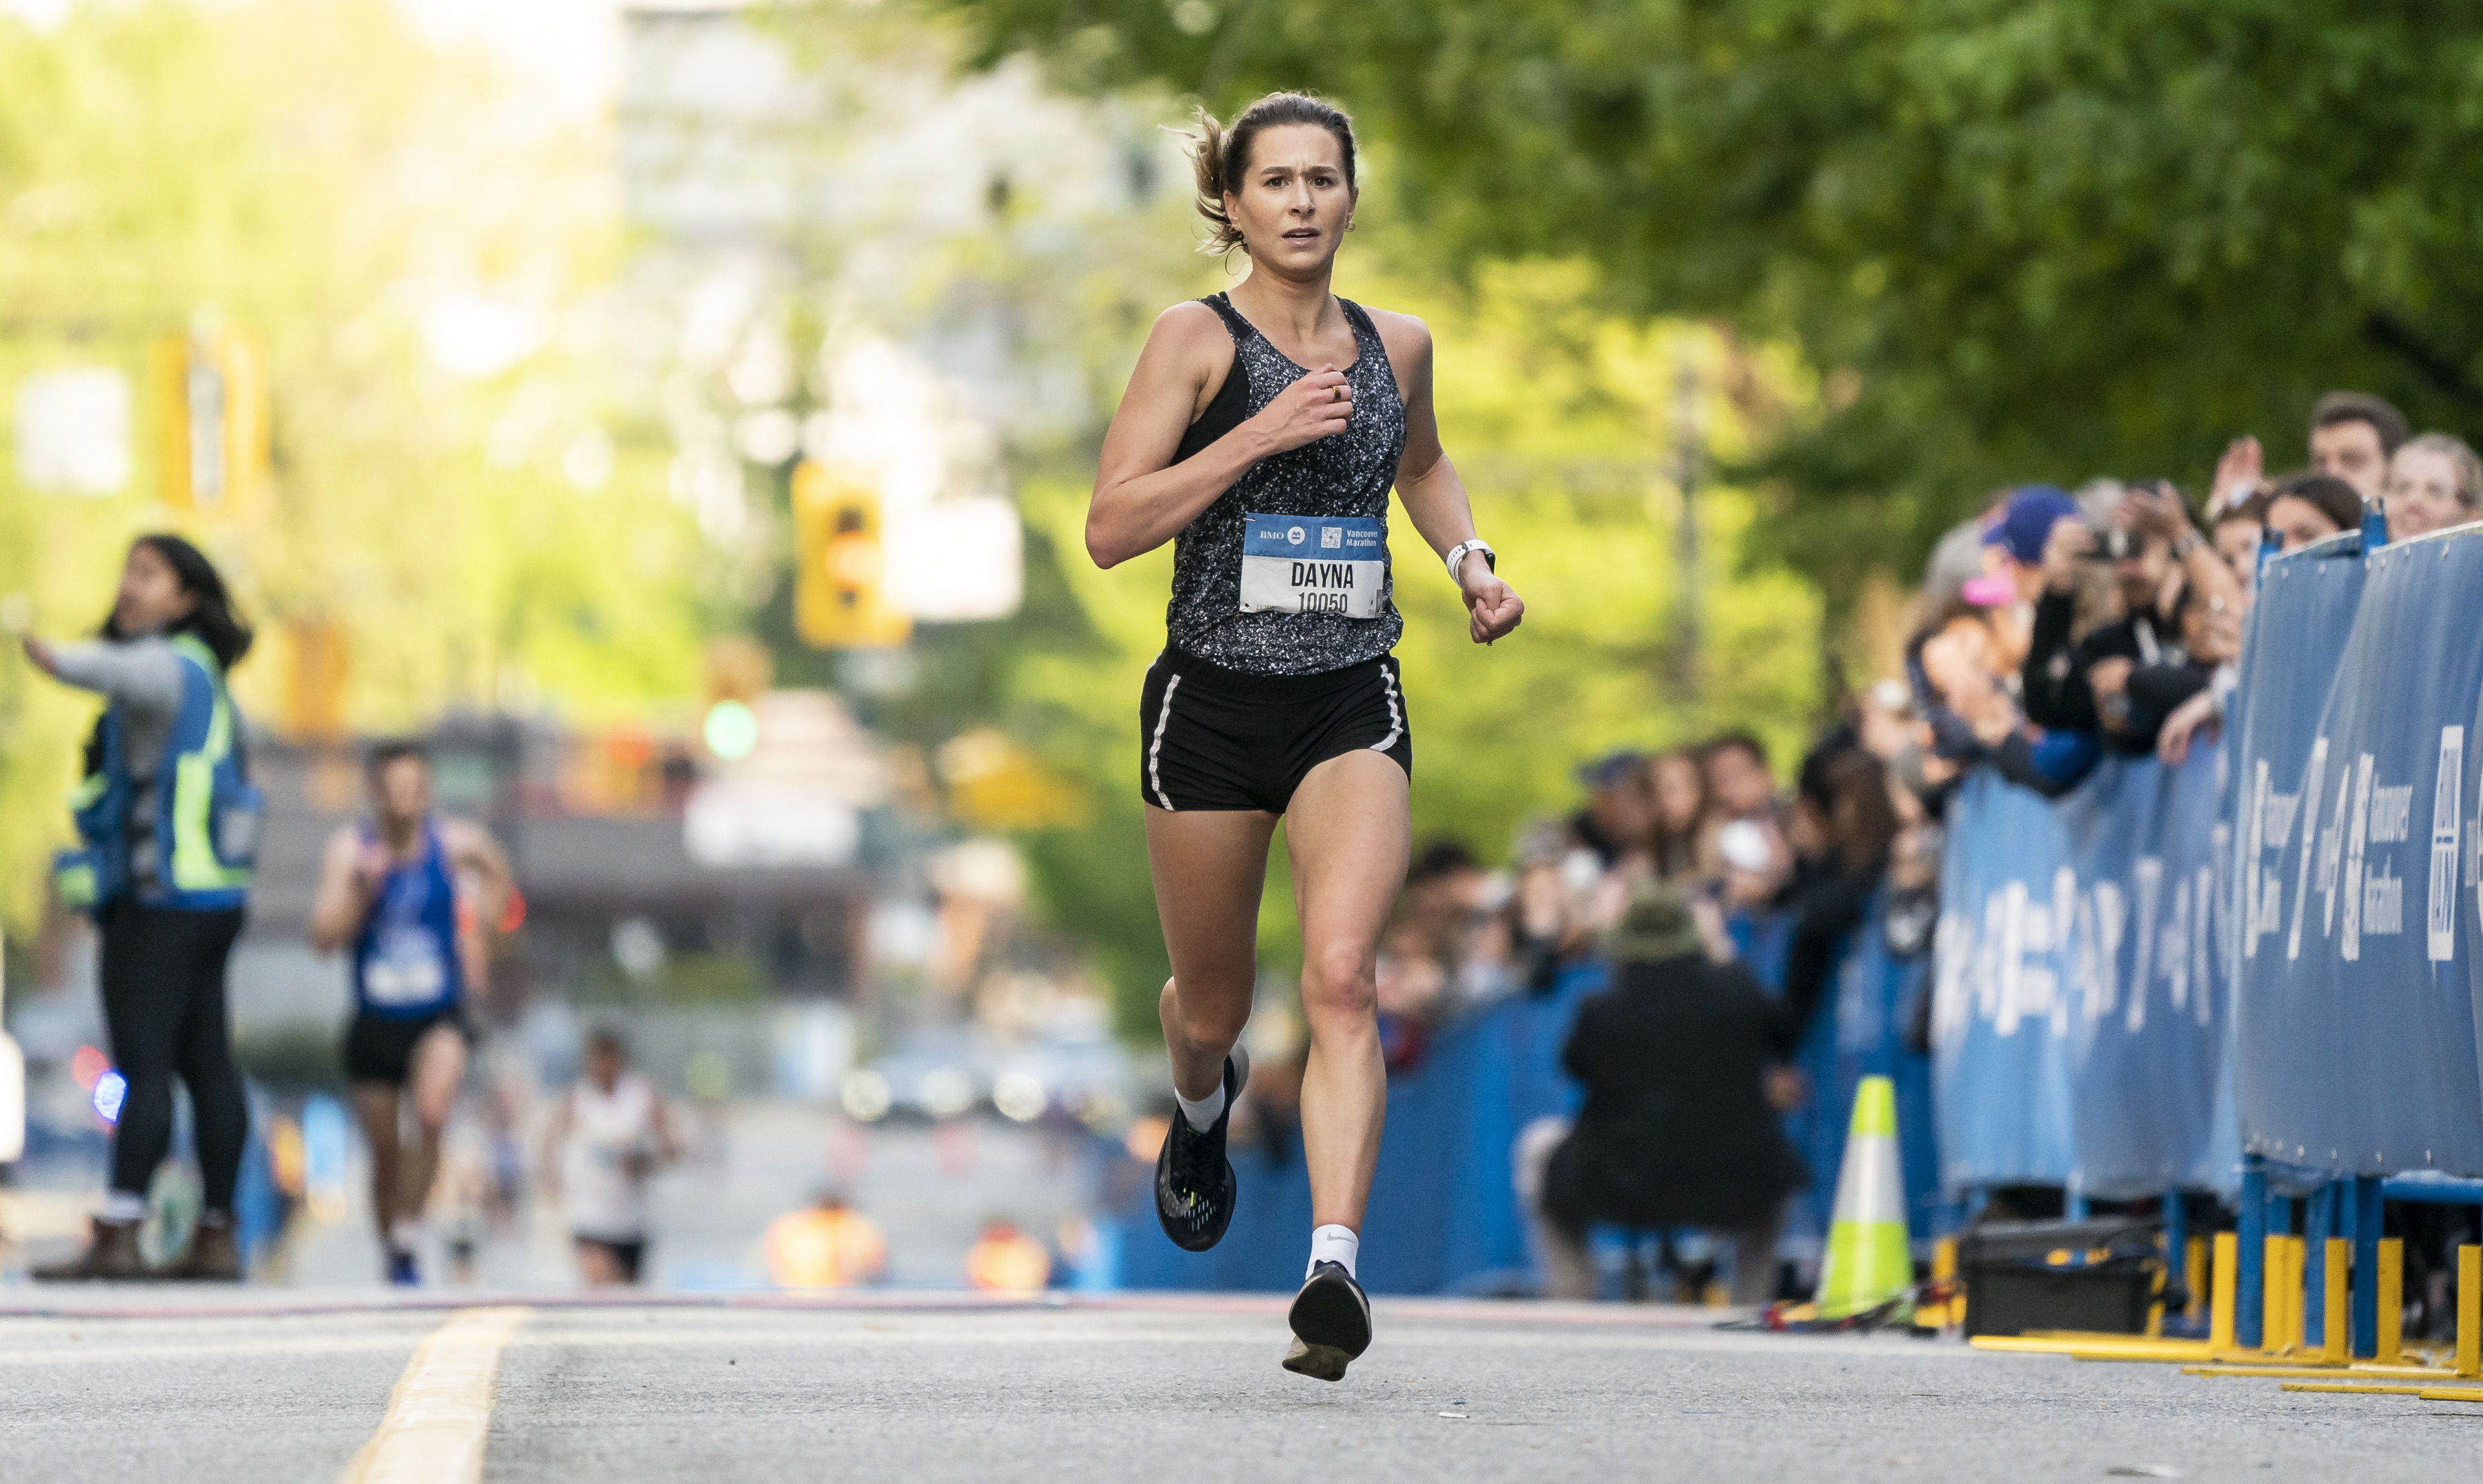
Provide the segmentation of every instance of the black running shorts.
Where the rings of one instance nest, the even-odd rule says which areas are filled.
[[[646,1238],[622,1239],[574,1233],[574,1244],[580,1249],[591,1248],[599,1249],[611,1257],[624,1283],[637,1285],[642,1280],[647,1245]]]
[[[420,1041],[436,1024],[451,1024],[471,1047],[475,1037],[457,1007],[451,1007],[422,1015],[389,1017],[358,1012],[348,1027],[344,1047],[345,1069],[350,1081],[385,1083],[401,1087],[409,1080],[412,1057]]]
[[[1391,655],[1310,676],[1260,676],[1236,672],[1168,647],[1149,670],[1141,694],[1141,795],[1150,806],[1169,810],[1260,810],[1282,815],[1304,777],[1321,763],[1356,750],[1378,751],[1411,774],[1413,750],[1397,662]]]

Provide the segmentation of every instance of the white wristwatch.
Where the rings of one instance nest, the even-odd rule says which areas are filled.
[[[1488,568],[1496,572],[1496,553],[1489,545],[1478,539],[1471,539],[1456,544],[1446,556],[1445,565],[1453,583],[1460,582],[1459,571],[1462,561],[1472,552],[1480,551],[1483,554]]]

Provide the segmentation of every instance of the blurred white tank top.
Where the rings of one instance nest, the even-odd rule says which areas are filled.
[[[583,1077],[572,1088],[572,1128],[563,1155],[563,1191],[573,1232],[576,1235],[621,1241],[642,1240],[647,1230],[644,1176],[633,1179],[627,1168],[627,1155],[638,1154],[651,1161],[655,1151],[653,1118],[654,1091],[643,1076],[625,1072],[607,1096]]]

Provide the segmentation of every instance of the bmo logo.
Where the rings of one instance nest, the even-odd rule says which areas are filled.
[[[1306,539],[1306,533],[1303,527],[1295,524],[1287,531],[1287,540],[1290,544],[1297,546],[1303,543]]]

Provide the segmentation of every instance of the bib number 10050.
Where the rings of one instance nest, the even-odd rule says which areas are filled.
[[[1386,580],[1384,520],[1374,517],[1326,517],[1247,515],[1240,588],[1241,611],[1335,615],[1363,620],[1379,618]]]

